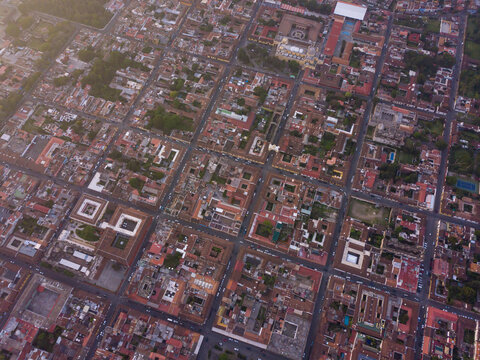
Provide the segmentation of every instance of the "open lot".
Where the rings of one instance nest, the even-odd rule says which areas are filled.
[[[117,291],[125,275],[127,269],[123,267],[118,268],[114,266],[114,262],[109,261],[105,266],[101,274],[95,284],[103,288],[113,292]]]
[[[380,225],[386,226],[388,222],[390,216],[391,208],[381,207],[373,203],[362,201],[353,197],[350,202],[347,215],[351,217],[359,220],[369,224]]]
[[[472,41],[468,40],[467,39],[465,46],[465,53],[470,57],[476,60],[480,60],[480,44],[478,44]]]
[[[27,309],[41,316],[45,317],[49,314],[52,309],[56,304],[59,294],[55,292],[48,289],[41,288],[39,287],[32,300],[28,305]]]

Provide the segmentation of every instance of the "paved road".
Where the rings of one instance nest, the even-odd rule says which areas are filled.
[[[451,129],[453,120],[456,118],[455,105],[457,91],[460,77],[461,67],[463,59],[463,45],[465,37],[466,23],[467,16],[465,12],[460,15],[459,33],[456,54],[456,61],[453,72],[452,80],[452,84],[449,101],[450,110],[447,115],[445,123],[444,140],[448,144],[450,139]],[[439,212],[441,205],[442,190],[443,190],[447,167],[449,146],[442,151],[442,157],[439,169],[439,173],[437,185],[437,190],[435,198],[435,204],[434,208],[435,214]]]
[[[377,62],[376,70],[373,82],[372,90],[368,99],[366,109],[360,127],[356,148],[357,150],[354,155],[351,162],[351,166],[348,172],[346,180],[346,185],[344,189],[344,194],[338,214],[338,218],[333,235],[333,241],[329,251],[327,262],[326,273],[330,273],[332,268],[333,260],[341,230],[345,216],[349,197],[352,191],[352,184],[355,173],[360,157],[361,151],[368,126],[368,123],[373,104],[373,100],[386,53],[386,47],[385,45]],[[304,359],[309,359],[313,347],[314,341],[318,327],[321,306],[323,305],[324,295],[328,280],[328,276],[324,276],[322,280],[321,291],[318,293],[323,295],[318,296],[315,307],[312,324],[307,340],[307,347],[304,355]],[[388,44],[394,16],[390,16],[385,36],[385,44]]]
[[[439,222],[428,216],[427,220],[425,241],[427,245],[424,257],[423,267],[425,270],[422,280],[423,286],[420,292],[420,299],[418,300],[421,305],[419,317],[419,322],[416,334],[415,343],[415,353],[420,355],[423,342],[423,336],[426,318],[426,305],[436,306],[450,312],[454,312],[463,316],[470,317],[471,314],[461,309],[453,309],[452,307],[437,303],[427,298],[430,285],[430,276],[427,275],[426,271],[430,272],[430,263],[434,254],[434,250]],[[445,124],[444,139],[447,144],[449,143],[452,123],[456,116],[456,112],[454,110],[463,57],[463,46],[465,34],[466,20],[466,13],[460,14],[459,34],[456,52],[456,62],[453,70],[452,85],[449,102],[450,109],[445,120]],[[441,202],[447,168],[449,146],[442,151],[442,156],[436,189],[434,209],[434,214],[440,214]],[[450,221],[450,217],[442,220]],[[462,225],[468,225],[465,221]],[[471,224],[477,226],[479,224]]]
[[[437,196],[434,211],[420,209],[381,197],[375,197],[352,189],[352,182],[359,159],[373,105],[373,101],[386,53],[386,46],[378,60],[372,92],[366,99],[368,104],[360,126],[357,150],[352,160],[352,165],[348,172],[346,186],[342,187],[277,169],[272,167],[273,152],[269,153],[265,164],[250,163],[248,165],[261,167],[261,177],[238,236],[227,235],[202,225],[175,218],[166,214],[161,210],[149,210],[105,194],[99,194],[83,186],[72,185],[60,179],[54,179],[56,183],[74,190],[102,197],[110,201],[132,207],[145,212],[155,217],[134,263],[139,259],[148,244],[148,240],[159,221],[174,221],[215,236],[219,236],[234,243],[234,248],[228,265],[225,280],[231,275],[236,257],[241,246],[249,246],[255,249],[323,272],[323,278],[317,298],[313,315],[312,326],[308,335],[304,358],[309,358],[316,333],[320,310],[323,304],[328,277],[333,275],[345,277],[345,273],[332,267],[334,253],[345,215],[349,196],[354,196],[367,200],[374,201],[382,205],[404,209],[421,213],[427,215],[425,257],[423,265],[427,271],[433,252],[438,220],[447,220],[463,225],[479,225],[460,219],[452,219],[439,213],[440,198],[443,187],[444,176],[440,176],[437,186]],[[326,267],[271,249],[267,249],[244,239],[244,232],[250,222],[255,208],[260,200],[260,194],[268,172],[284,175],[341,192],[343,196],[334,233],[334,242],[330,250]],[[221,336],[211,330],[215,316],[215,312],[221,301],[223,282],[215,299],[205,324],[200,325],[184,320],[132,301],[124,296],[128,281],[135,268],[130,268],[116,295],[75,278],[71,278],[52,270],[40,268],[17,259],[0,254],[0,257],[36,272],[40,272],[53,279],[67,283],[75,287],[98,295],[111,303],[106,319],[108,324],[112,318],[117,305],[126,305],[137,310],[186,327],[192,330],[201,332],[206,338],[199,354],[199,359],[206,359],[214,344],[222,343],[225,348],[231,350],[238,348],[240,353],[265,359],[283,359],[281,357],[268,351],[256,348],[251,345]],[[415,353],[420,355],[425,311],[425,305],[437,306],[464,316],[474,316],[470,312],[441,304],[428,298],[429,276],[425,271],[422,276],[423,287],[415,294],[392,288],[374,282],[369,279],[349,274],[350,280],[421,303],[420,320],[415,343]],[[206,151],[197,146],[198,139],[225,82],[232,68],[238,66],[252,70],[261,70],[237,64],[236,57],[239,48],[246,44],[246,37],[254,19],[252,16],[233,53],[232,57],[228,63],[222,62],[226,67],[196,130],[192,141],[174,177],[178,178],[193,150]],[[110,122],[118,126],[118,130],[106,153],[95,163],[95,170],[105,161],[106,155],[122,130],[129,129],[147,134],[144,130],[129,128],[128,121],[146,89],[155,78],[166,50],[171,50],[171,46],[178,34],[177,30],[163,49],[154,69],[142,89],[134,104],[120,123]],[[296,78],[286,108],[272,140],[272,144],[278,144],[294,102],[303,75],[302,71]],[[453,108],[460,70],[463,45],[459,44],[457,50],[457,64],[454,70],[454,81],[449,105]],[[52,180],[53,177],[14,165],[0,162],[14,169],[19,170],[43,180]],[[165,209],[176,184],[172,182],[168,187],[162,200],[160,209]],[[456,113],[452,110],[447,114],[445,139],[449,138],[451,123]],[[107,34],[112,31],[118,16],[117,13],[101,32]],[[445,174],[447,163],[447,152],[443,151],[440,175]],[[97,336],[88,353],[87,358],[92,358],[101,336]],[[67,110],[86,117],[105,122],[110,121],[69,109]],[[386,38],[387,44],[391,31],[393,18],[389,17]],[[465,14],[462,15],[461,38],[464,34]],[[232,156],[217,153],[236,161],[245,162]],[[255,4],[254,13],[258,11],[261,1]],[[60,226],[60,231],[65,225],[64,221]],[[6,319],[0,319],[0,324]],[[99,331],[104,331],[104,325]]]

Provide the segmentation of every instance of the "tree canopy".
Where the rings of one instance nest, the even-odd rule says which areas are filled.
[[[452,56],[446,53],[432,57],[431,56],[418,53],[418,52],[409,50],[405,52],[404,56],[404,60],[406,64],[406,70],[414,70],[428,77],[434,75],[439,67],[443,67],[450,68],[455,64],[455,58]]]
[[[113,15],[113,14],[104,8],[105,0],[31,0],[24,0],[24,1],[19,8],[23,13],[27,13],[33,10],[42,12],[73,21],[98,28],[102,28],[109,22]]]
[[[154,128],[158,129],[167,134],[170,134],[174,129],[185,131],[191,131],[193,128],[193,120],[185,116],[178,115],[174,113],[168,112],[161,106],[159,105],[156,109],[148,111],[145,116],[149,119],[148,128]]]
[[[89,85],[91,86],[90,95],[97,97],[100,97],[106,100],[113,101],[119,100],[121,91],[117,89],[112,88],[109,86],[114,77],[117,70],[129,67],[139,68],[145,71],[149,69],[144,67],[144,65],[131,59],[129,55],[125,53],[121,53],[117,51],[112,51],[107,60],[97,58],[94,62],[89,74],[82,79],[82,86]]]

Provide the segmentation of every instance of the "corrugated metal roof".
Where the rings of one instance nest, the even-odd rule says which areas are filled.
[[[367,9],[367,8],[362,6],[338,1],[335,8],[334,13],[336,15],[338,15],[350,18],[359,20],[363,20],[365,16]]]

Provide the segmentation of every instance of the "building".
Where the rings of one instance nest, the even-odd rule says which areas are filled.
[[[96,253],[106,258],[127,266],[131,265],[136,255],[148,228],[151,222],[151,218],[146,214],[140,211],[134,209],[118,206],[109,222],[104,222],[100,224],[100,228],[104,229],[100,238]]]
[[[350,3],[347,3],[342,1],[338,1],[335,8],[334,13],[334,15],[341,16],[348,18],[362,21],[364,20],[367,9],[367,7]]]
[[[276,45],[275,56],[283,60],[290,61],[294,60],[300,63],[302,67],[306,67],[314,69],[319,56],[319,48],[317,43],[319,39],[320,32],[322,29],[322,25],[319,21],[310,20],[289,14],[285,14],[282,19],[274,43]]]
[[[70,217],[72,219],[85,224],[95,226],[102,217],[109,202],[103,199],[86,194],[83,194],[75,206],[72,212]]]
[[[413,134],[417,120],[416,113],[412,111],[387,104],[379,103],[376,107],[368,125],[376,127],[372,138],[374,141],[385,144],[399,147],[403,145],[405,137],[410,134]]]

